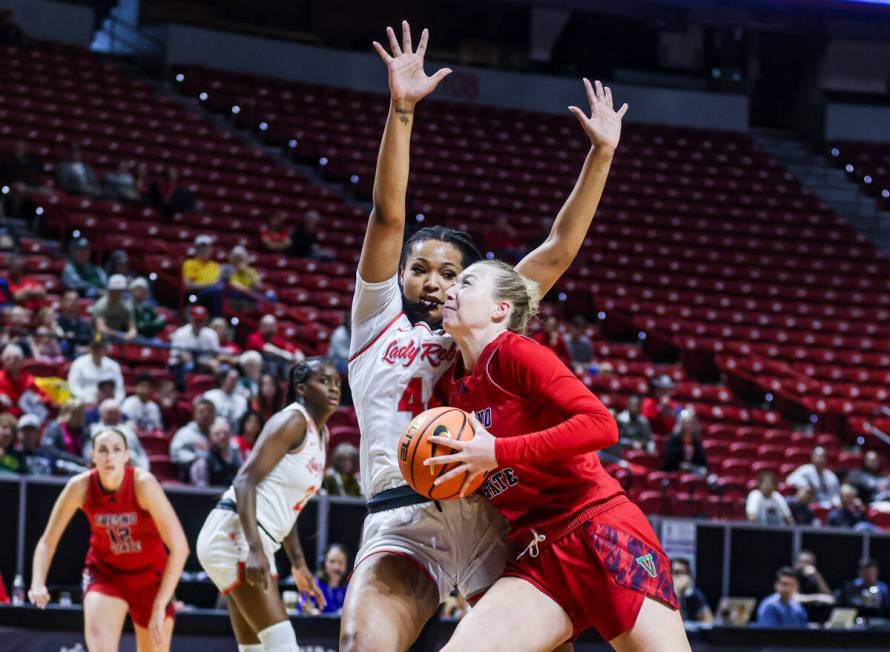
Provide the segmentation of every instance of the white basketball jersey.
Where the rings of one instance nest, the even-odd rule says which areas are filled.
[[[352,307],[352,334],[349,363],[349,380],[361,434],[360,447],[361,484],[364,495],[370,497],[384,490],[405,484],[398,465],[396,454],[399,438],[413,417],[426,410],[436,384],[458,355],[457,345],[451,337],[442,331],[433,331],[424,323],[412,324],[402,311],[402,298],[397,277],[381,283],[366,283],[357,275],[355,294]]]
[[[298,410],[306,418],[307,430],[304,442],[300,448],[288,452],[259,484],[256,490],[256,520],[276,542],[280,542],[290,533],[301,510],[322,485],[326,460],[326,430],[323,437],[319,432],[315,423],[305,408],[295,401],[284,410]],[[236,500],[234,488],[230,486],[222,498]]]

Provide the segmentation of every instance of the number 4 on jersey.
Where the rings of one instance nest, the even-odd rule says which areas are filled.
[[[421,378],[415,377],[410,380],[400,400],[398,407],[399,412],[407,412],[411,414],[412,418],[422,413],[426,408],[423,401],[423,387]]]

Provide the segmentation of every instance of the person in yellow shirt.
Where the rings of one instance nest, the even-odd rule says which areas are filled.
[[[211,258],[213,239],[207,235],[199,235],[194,241],[194,256],[183,263],[182,270],[182,281],[185,292],[196,295],[198,302],[207,306],[214,317],[222,314],[222,297],[221,268],[219,264]]]
[[[227,291],[227,297],[230,301],[230,308],[237,312],[252,308],[256,303],[257,295],[262,294],[269,300],[277,300],[272,290],[264,291],[262,280],[257,270],[249,264],[249,254],[245,247],[237,244],[230,252],[228,262],[223,269],[223,277],[228,283],[230,287]]]

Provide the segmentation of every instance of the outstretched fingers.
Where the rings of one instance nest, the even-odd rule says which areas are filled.
[[[619,118],[623,118],[629,107],[627,103],[624,103],[621,107],[617,112],[617,114]]]
[[[596,80],[595,85],[595,90],[597,101],[601,103],[605,103],[606,99],[602,83],[598,80]]]
[[[462,464],[444,474],[435,480],[433,484],[437,486],[457,477],[466,472],[469,474],[470,468],[468,464]]]
[[[407,20],[402,20],[402,29],[403,49],[404,53],[408,54],[412,54],[412,43],[410,27]]]
[[[594,107],[596,103],[596,98],[594,90],[592,85],[588,78],[583,78],[584,85],[591,111],[593,111]]]
[[[587,120],[587,116],[579,107],[575,106],[569,106],[568,108],[578,119],[582,126],[585,126]]]
[[[397,39],[394,31],[391,27],[387,27],[387,34],[392,52],[393,56],[397,57],[402,55],[402,51]]]
[[[393,59],[381,44],[377,41],[373,41],[372,44],[374,48],[383,61],[388,64],[389,62],[393,61]]]
[[[416,53],[420,57],[424,57],[427,47],[429,38],[429,34],[428,29],[424,28],[422,32],[420,40],[417,48]]]

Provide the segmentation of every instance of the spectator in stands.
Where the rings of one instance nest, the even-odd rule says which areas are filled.
[[[827,468],[827,454],[822,446],[816,446],[813,451],[810,463],[801,466],[788,475],[787,482],[797,487],[806,484],[812,487],[815,493],[815,501],[827,506],[837,503],[839,496],[839,482],[837,476]]]
[[[60,185],[66,192],[99,198],[102,194],[102,189],[97,176],[92,167],[84,161],[80,145],[74,144],[70,146],[67,160],[60,162],[58,166],[58,180]]]
[[[662,470],[667,471],[681,471],[703,475],[707,473],[707,461],[700,435],[701,427],[698,418],[691,409],[687,409],[682,412],[671,438],[666,445]]]
[[[17,439],[17,427],[18,419],[13,415],[7,412],[0,415],[0,475],[15,474],[25,472],[25,465],[19,453],[15,449],[15,443]]]
[[[25,275],[25,261],[22,256],[14,254],[7,258],[7,272],[5,277],[9,293],[16,304],[35,312],[41,309],[45,302],[46,296],[46,291],[44,286],[32,277]]]
[[[876,529],[868,520],[865,506],[859,497],[857,489],[853,486],[845,483],[839,488],[839,506],[832,509],[828,516],[828,524],[833,527],[842,527],[860,530],[869,530]]]
[[[682,620],[709,623],[714,622],[714,616],[703,593],[695,585],[689,560],[684,558],[676,558],[671,560],[671,573],[674,590],[679,600]]]
[[[178,213],[183,213],[193,210],[196,205],[195,197],[191,190],[180,182],[178,169],[172,166],[168,166],[165,177],[154,184],[154,200],[157,207],[166,217],[171,218]]]
[[[262,374],[262,355],[256,351],[245,351],[239,357],[239,365],[243,373],[241,381],[241,385],[245,395],[251,398],[256,397],[259,393]]]
[[[264,420],[260,414],[252,410],[248,410],[242,417],[238,429],[239,434],[234,439],[241,451],[242,458],[246,460],[264,426]]]
[[[291,235],[291,251],[293,256],[301,258],[328,259],[334,258],[331,252],[318,246],[318,228],[322,216],[315,210],[309,210],[304,215],[302,222],[293,231]]]
[[[826,620],[829,614],[825,613],[825,609],[836,602],[830,588],[817,568],[817,562],[815,554],[808,550],[801,550],[794,566],[799,585],[797,600],[806,608],[810,621],[819,622]]]
[[[9,202],[9,214],[13,216],[23,216],[27,213],[32,215],[34,208],[33,203],[27,197],[28,193],[46,191],[46,186],[43,180],[44,170],[42,162],[29,154],[27,141],[22,140],[15,143],[12,153],[0,160],[0,181],[12,188],[8,196]]]
[[[63,270],[62,283],[66,288],[75,290],[82,296],[93,298],[98,296],[101,291],[105,289],[107,282],[107,276],[101,268],[90,262],[91,251],[89,241],[85,238],[79,238],[72,243],[70,257]]]
[[[208,312],[203,306],[192,305],[189,309],[189,323],[175,330],[171,337],[171,356],[169,362],[172,371],[180,387],[184,387],[185,375],[190,372],[201,371],[216,373],[219,367],[216,357],[219,346],[219,342],[216,332],[206,326]]]
[[[169,379],[164,379],[159,382],[157,393],[156,401],[161,411],[161,418],[166,428],[177,428],[188,422],[192,415],[191,410],[180,403],[179,394],[175,382]]]
[[[852,470],[847,477],[846,482],[856,488],[863,503],[870,504],[874,499],[879,489],[887,480],[887,475],[882,472],[881,458],[876,451],[867,451],[864,457],[862,468]]]
[[[562,335],[559,331],[559,322],[556,317],[551,315],[544,320],[543,329],[534,334],[531,338],[544,346],[552,350],[566,366],[571,364],[571,358]]]
[[[349,567],[349,553],[345,546],[335,543],[329,545],[325,551],[321,567],[316,574],[316,581],[324,596],[326,604],[323,610],[319,610],[314,598],[311,598],[311,603],[307,605],[302,595],[299,610],[303,613],[313,613],[340,614],[345,600]]]
[[[257,297],[263,293],[263,285],[258,271],[249,264],[249,255],[245,247],[237,245],[230,251],[228,263],[222,267],[222,277],[229,285],[226,291],[230,309],[235,312],[241,312],[252,309],[256,304]],[[276,299],[273,291],[266,292],[265,297],[272,300]]]
[[[218,418],[223,418],[227,420],[231,430],[237,429],[241,419],[248,409],[248,403],[245,397],[239,390],[240,375],[236,369],[221,370],[217,375],[217,382],[220,387],[204,392],[203,398],[209,400],[214,404]]]
[[[219,344],[219,350],[218,359],[220,364],[233,367],[238,365],[241,352],[241,348],[236,343],[231,340],[231,332],[228,324],[224,318],[219,317],[212,320],[209,326],[217,333]]]
[[[805,609],[795,597],[799,587],[796,574],[791,567],[781,567],[776,575],[775,593],[762,600],[757,610],[757,626],[767,628],[807,628],[807,614]]]
[[[129,257],[126,251],[119,249],[111,253],[105,266],[106,275],[110,277],[116,274],[122,275],[126,278],[128,285],[134,276],[133,272],[129,265]]]
[[[64,363],[66,359],[62,352],[62,348],[54,332],[45,326],[37,326],[35,333],[29,344],[32,354],[35,360],[48,364],[59,365]]]
[[[351,334],[351,315],[349,311],[344,311],[341,323],[337,327],[331,334],[327,356],[334,364],[341,376],[346,377],[348,374],[347,362],[348,362]]]
[[[13,14],[11,9],[4,9],[0,11],[0,44],[4,45],[19,46],[25,43],[25,37],[23,32],[20,27],[13,22]]]
[[[587,328],[587,321],[579,315],[573,318],[565,338],[565,343],[571,359],[573,368],[575,369],[576,373],[580,373],[589,368],[593,362],[593,344],[586,332]]]
[[[0,410],[7,412],[18,418],[26,411],[36,413],[45,412],[43,404],[49,400],[45,392],[37,385],[33,376],[22,369],[23,353],[21,347],[14,343],[6,345],[0,357],[2,364],[0,371]],[[28,407],[27,411],[23,406]]]
[[[33,353],[30,347],[30,336],[32,314],[31,311],[20,306],[14,306],[8,313],[8,322],[5,331],[5,341],[16,344],[22,349],[24,358],[29,358],[33,357]]]
[[[115,274],[109,278],[107,294],[98,300],[92,308],[92,312],[95,322],[96,332],[103,336],[113,339],[134,340],[138,334],[136,329],[134,311],[131,303],[123,298],[128,286],[126,277],[120,274]]]
[[[42,443],[42,447],[57,459],[66,460],[78,466],[85,468],[89,466],[89,460],[83,456],[83,449],[86,442],[85,423],[85,404],[77,399],[69,399],[63,403],[57,419],[49,423],[44,432]],[[70,472],[80,472],[75,468],[71,468]]]
[[[819,521],[810,506],[815,501],[815,492],[809,484],[804,484],[797,487],[795,495],[790,497],[786,501],[795,523],[799,525],[818,525]]]
[[[285,338],[278,334],[278,323],[274,315],[266,314],[260,321],[258,330],[248,336],[246,343],[246,349],[257,351],[262,354],[266,371],[278,378],[283,378],[292,364],[303,359],[304,355],[298,348],[289,342]]]
[[[152,184],[149,175],[148,166],[145,162],[140,162],[135,166],[134,185],[141,201],[152,201]]]
[[[231,484],[243,462],[238,444],[232,440],[230,427],[227,419],[220,417],[216,417],[211,425],[208,440],[208,449],[197,457],[189,470],[190,483],[196,486],[218,486],[223,487]]]
[[[137,467],[148,470],[150,465],[148,457],[134,429],[128,424],[123,422],[123,415],[118,401],[114,399],[106,399],[100,405],[100,421],[91,426],[90,435],[85,444],[83,453],[85,457],[90,458],[92,450],[92,438],[104,430],[113,429],[123,434],[126,439],[130,454],[130,463]]]
[[[262,225],[260,229],[260,234],[263,245],[267,250],[277,253],[281,253],[287,251],[291,246],[291,231],[285,224],[286,214],[280,210],[276,210],[269,215],[267,223]]]
[[[188,478],[188,471],[191,465],[199,455],[207,450],[209,446],[210,429],[216,418],[215,406],[211,401],[201,398],[195,402],[193,420],[176,432],[170,444],[170,458],[180,467],[181,477]]]
[[[115,391],[114,398],[121,403],[125,398],[124,383],[120,365],[106,355],[107,351],[107,342],[101,335],[96,335],[90,342],[89,351],[74,360],[69,370],[68,383],[72,393],[86,404],[96,403],[98,385],[101,380],[113,379],[115,385]]]
[[[628,398],[626,409],[617,415],[616,420],[619,430],[619,444],[626,449],[644,450],[650,453],[655,453],[655,443],[652,437],[652,431],[648,421],[641,413],[641,398],[635,395]]]
[[[860,561],[858,572],[858,577],[844,585],[836,594],[838,606],[856,608],[860,617],[890,617],[890,587],[884,582],[879,580],[879,567],[877,561],[871,558],[866,558]]]
[[[17,425],[18,433],[18,445],[17,449],[21,458],[24,462],[25,472],[31,475],[40,476],[52,476],[55,463],[53,457],[44,449],[40,447],[41,435],[40,430],[42,423],[40,418],[32,414],[25,414],[19,418]]]
[[[757,487],[749,493],[746,503],[746,512],[748,520],[754,523],[773,526],[773,525],[794,524],[793,518],[783,496],[777,491],[778,483],[776,475],[773,471],[761,471],[757,478]]]
[[[100,410],[100,406],[104,401],[115,398],[116,384],[114,378],[110,376],[99,378],[97,385],[96,401],[85,410],[85,428],[88,433],[92,431],[93,425],[99,423],[101,419]]]
[[[133,173],[136,164],[130,160],[121,160],[118,165],[117,169],[108,173],[105,177],[106,194],[110,197],[130,202],[135,202],[140,200],[140,194],[136,186],[136,180]]]
[[[356,448],[352,444],[345,442],[338,445],[334,450],[332,456],[332,467],[326,472],[322,487],[331,495],[340,496],[352,496],[357,497],[361,495],[361,489],[356,476],[358,465],[358,457]]]
[[[268,421],[269,418],[284,407],[283,401],[285,397],[280,384],[272,375],[263,373],[260,382],[259,390],[251,405],[251,409],[260,413],[264,420]]]
[[[643,402],[642,413],[648,420],[653,432],[662,435],[672,432],[675,428],[680,407],[670,396],[675,386],[670,376],[664,374],[654,379],[651,383],[654,391],[654,397],[647,397]]]
[[[79,293],[75,290],[66,290],[61,297],[60,312],[57,321],[64,335],[64,339],[62,343],[62,350],[68,359],[73,359],[79,352],[79,347],[87,345],[90,341],[92,333],[90,323],[80,315],[79,300]]]
[[[135,326],[138,336],[153,341],[166,327],[166,318],[162,315],[158,314],[150,297],[148,280],[143,277],[139,277],[132,280],[129,285],[131,295]]]
[[[126,398],[121,406],[121,411],[128,421],[135,427],[138,432],[144,432],[163,431],[164,425],[160,409],[158,405],[153,399],[155,380],[150,374],[141,374],[136,381],[134,394]]]
[[[223,287],[221,281],[221,266],[211,258],[213,239],[207,235],[199,235],[194,242],[194,256],[183,263],[182,270],[182,279],[184,288],[186,292],[195,294],[199,303],[208,307],[213,316],[219,316],[222,312],[222,297]]]

